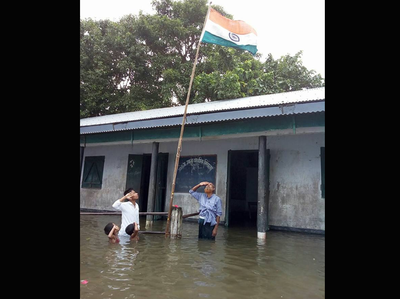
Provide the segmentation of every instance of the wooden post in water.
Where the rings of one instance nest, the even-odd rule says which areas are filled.
[[[170,229],[170,233],[169,234],[170,238],[181,238],[182,236],[182,221],[183,217],[182,208],[180,207],[173,207],[171,213]]]

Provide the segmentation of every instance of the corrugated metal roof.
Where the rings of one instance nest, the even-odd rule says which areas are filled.
[[[279,106],[273,106],[247,109],[206,113],[200,114],[193,114],[186,117],[186,125],[200,124],[233,120],[238,120],[251,118],[268,117],[272,116],[311,113],[320,112],[325,111],[325,101],[320,101],[318,102],[311,102],[292,104],[283,104]],[[177,126],[182,124],[182,116],[175,116],[173,117],[163,118],[125,122],[123,123],[105,124],[81,127],[80,132],[81,134],[102,133],[107,132],[140,129],[163,127]]]
[[[191,119],[190,115],[214,112],[230,111],[260,107],[264,107],[277,106],[285,104],[292,104],[316,101],[325,99],[325,87],[273,94],[248,97],[195,104],[189,104],[187,110],[187,125]],[[99,132],[123,130],[139,128],[145,128],[145,120],[154,120],[149,127],[160,127],[155,123],[161,122],[155,120],[164,118],[170,118],[170,121],[160,121],[164,124],[160,126],[176,125],[176,121],[172,120],[173,116],[183,116],[184,110],[184,106],[171,107],[142,111],[138,111],[95,117],[80,119],[81,134]],[[88,126],[97,126],[96,130],[92,129],[84,130]],[[138,128],[139,123],[135,125],[131,124],[128,128],[129,123],[140,121],[141,125]],[[213,121],[224,120],[228,119],[216,119]],[[182,123],[182,117],[178,124]]]

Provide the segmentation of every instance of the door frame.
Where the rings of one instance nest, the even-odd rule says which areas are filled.
[[[259,149],[254,149],[250,150],[228,150],[227,172],[226,191],[225,217],[225,226],[229,226],[230,202],[230,189],[231,173],[232,157],[233,153],[240,153],[238,152],[245,153],[255,152],[258,154]],[[266,192],[270,193],[269,192],[270,176],[270,149],[266,149],[266,162],[265,160],[266,166]],[[258,164],[257,166],[257,171],[258,169]]]
[[[143,182],[144,182],[143,171],[144,173],[143,167],[145,167],[143,160],[145,156],[151,157],[151,154],[145,153],[141,154],[129,154],[128,159],[127,171],[126,184],[126,189],[131,187],[140,195],[139,200],[139,207],[147,206],[148,202],[148,197],[144,199],[141,195],[143,192],[142,188],[149,188],[149,181],[146,186]],[[158,158],[156,178],[156,195],[155,201],[161,201],[159,205],[163,211],[166,207],[162,205],[163,201],[162,195],[162,191],[163,187],[166,191],[167,178],[168,174],[168,161],[169,153],[158,153]],[[164,170],[160,168],[160,163],[161,159],[165,159]],[[132,160],[139,165],[136,167],[138,168],[130,170],[134,165],[130,165]],[[155,202],[153,209],[155,210],[157,204]],[[152,164],[145,163],[150,168]],[[161,172],[163,172],[164,178],[161,178]],[[164,196],[164,204],[165,200],[166,193]],[[160,178],[164,183],[160,182]],[[144,201],[147,201],[145,206]]]

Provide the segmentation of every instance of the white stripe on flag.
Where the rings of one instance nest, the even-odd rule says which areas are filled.
[[[240,39],[239,41],[235,41],[235,40],[230,38],[230,34],[231,32],[210,20],[211,19],[208,19],[206,24],[205,31],[207,31],[212,34],[239,45],[257,45],[257,36],[253,33],[246,34],[244,35],[240,35],[236,34]]]

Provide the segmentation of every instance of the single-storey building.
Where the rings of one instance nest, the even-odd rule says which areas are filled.
[[[325,87],[188,105],[176,180],[173,204],[182,207],[183,214],[198,213],[198,203],[187,191],[201,181],[212,181],[216,187],[216,193],[222,200],[223,213],[220,223],[231,226],[247,222],[257,223],[258,232],[270,229],[277,229],[325,233]],[[113,211],[112,203],[123,195],[123,191],[129,187],[134,188],[139,194],[140,211],[168,211],[169,207],[177,149],[185,106],[171,107],[80,119],[80,162],[81,166],[80,187],[80,210]]]

